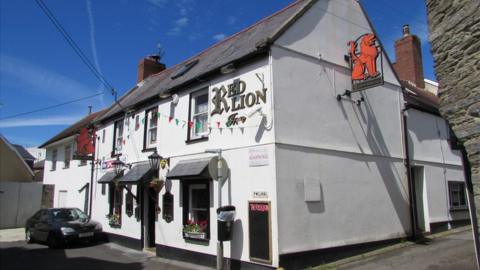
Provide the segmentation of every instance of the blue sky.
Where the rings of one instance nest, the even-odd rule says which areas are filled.
[[[242,1],[226,0],[132,0],[106,1],[80,0],[76,1],[43,0],[95,66],[121,94],[125,92],[135,84],[138,61],[146,55],[155,53],[160,45],[165,52],[163,61],[168,67],[192,56],[227,36],[231,35],[290,4],[293,0],[246,0]],[[26,1],[0,1],[0,118],[60,103],[69,100],[94,94],[105,89],[75,54],[37,5],[34,0]],[[390,58],[394,61],[393,48],[394,40],[400,37],[403,24],[410,24],[411,32],[422,38],[425,78],[434,79],[433,64],[427,37],[428,33],[424,1],[408,0],[393,3],[389,0],[362,0],[363,4]],[[90,104],[96,111],[108,105],[114,100],[108,92],[103,95],[69,105],[16,118],[0,120],[0,132],[12,142],[29,146],[39,145],[85,115]]]

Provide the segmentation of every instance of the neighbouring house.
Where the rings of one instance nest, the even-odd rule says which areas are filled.
[[[34,158],[21,146],[17,145],[12,145],[4,136],[0,134],[0,211],[1,215],[0,222],[0,229],[20,227],[24,226],[26,219],[32,215],[40,208],[41,190],[41,184],[32,182],[34,180],[33,163]]]
[[[440,228],[450,227],[470,222],[469,211],[467,201],[464,170],[462,162],[462,155],[459,149],[455,138],[448,124],[441,116],[438,109],[440,99],[435,95],[438,91],[438,84],[430,80],[424,79],[420,39],[411,33],[408,25],[403,25],[403,37],[395,42],[396,62],[393,66],[399,77],[404,88],[404,95],[406,103],[404,111],[408,142],[408,147],[411,182],[415,191],[416,228],[421,232],[430,232]]]
[[[159,256],[215,266],[218,228],[216,209],[221,205],[234,205],[236,209],[232,240],[224,243],[224,255],[231,265],[242,267],[295,269],[320,263],[324,258],[318,254],[330,249],[405,237],[412,233],[410,192],[407,172],[402,114],[404,103],[402,87],[382,50],[372,49],[378,42],[373,35],[374,31],[358,1],[322,1],[300,0],[181,63],[165,70],[156,57],[145,58],[151,65],[139,64],[139,82],[96,120],[98,140],[96,154],[101,162],[96,179],[93,217],[101,222],[110,239],[138,249],[153,248]],[[213,149],[219,149],[229,169],[224,173],[229,177],[220,185],[210,163],[216,163]],[[159,172],[149,166],[149,158],[157,153],[162,157]],[[123,171],[113,169],[119,164],[123,166]]]
[[[76,207],[90,214],[90,200],[91,192],[90,187],[92,179],[92,164],[91,158],[85,158],[80,160],[76,159],[79,156],[77,152],[78,146],[77,139],[82,130],[87,129],[92,127],[92,120],[101,115],[104,111],[100,111],[90,114],[65,129],[38,147],[46,149],[46,158],[44,164],[44,169],[43,182],[46,187],[44,200],[46,205],[50,205],[51,195],[53,192],[53,207]]]
[[[34,157],[35,157],[35,162],[37,162],[41,161],[45,159],[45,149],[41,149],[36,147],[29,147],[25,149]]]

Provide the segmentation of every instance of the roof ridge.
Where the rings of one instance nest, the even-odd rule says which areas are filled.
[[[187,63],[191,61],[212,49],[220,45],[249,30],[269,19],[288,10],[293,7],[302,2],[309,1],[307,0],[296,0],[296,1],[270,15],[261,19],[257,21],[253,24],[237,32],[218,42],[213,44],[210,46],[191,57],[187,58],[186,60],[182,61],[179,63],[158,73],[152,75],[149,77],[154,77],[163,73],[167,71],[172,70],[176,67],[185,63]]]

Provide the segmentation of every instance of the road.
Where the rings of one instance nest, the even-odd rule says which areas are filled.
[[[129,249],[110,243],[104,243],[93,245],[76,245],[61,249],[53,250],[42,244],[28,244],[24,241],[16,241],[14,242],[0,242],[0,269],[11,270],[24,270],[39,269],[58,270],[62,269],[75,270],[87,270],[91,269],[114,270],[160,270],[177,270],[208,269],[206,268],[180,262],[174,262],[141,252]]]
[[[470,230],[465,231],[434,239],[430,242],[410,246],[389,252],[381,255],[345,265],[335,269],[342,270],[369,270],[373,269],[384,270],[389,270],[393,269],[398,270],[448,270],[446,269],[463,270],[476,269],[475,256],[472,235]]]

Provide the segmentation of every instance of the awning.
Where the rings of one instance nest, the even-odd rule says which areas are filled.
[[[166,179],[182,179],[189,178],[193,179],[198,178],[210,178],[207,168],[211,158],[203,158],[201,159],[183,160],[177,163],[177,165],[170,171],[168,173]]]
[[[104,184],[112,182],[112,180],[116,177],[116,173],[112,171],[110,172],[108,172],[101,177],[97,182],[103,184]]]
[[[153,176],[154,173],[151,169],[149,162],[143,162],[141,163],[135,164],[125,175],[120,178],[119,177],[118,183],[127,184],[136,184],[140,181],[148,178],[149,177]]]

